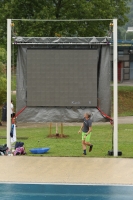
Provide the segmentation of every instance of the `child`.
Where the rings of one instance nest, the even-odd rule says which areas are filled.
[[[11,121],[12,125],[10,134],[11,138],[11,143],[17,142],[16,141],[16,117],[14,112],[12,115],[12,117]]]
[[[82,125],[79,131],[80,134],[82,130],[82,141],[83,155],[86,155],[86,146],[89,146],[89,152],[91,152],[93,147],[93,146],[90,142],[92,127],[92,120],[90,118],[91,115],[87,113],[85,113],[84,118],[83,124]]]

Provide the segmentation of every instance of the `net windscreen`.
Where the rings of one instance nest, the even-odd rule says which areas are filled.
[[[81,49],[28,49],[27,52],[27,106],[60,106],[64,107],[65,106],[72,107],[76,106],[77,107],[97,107],[97,60],[98,54],[97,50]]]

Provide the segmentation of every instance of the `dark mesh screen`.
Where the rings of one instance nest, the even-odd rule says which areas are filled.
[[[64,49],[57,49],[53,50],[43,49],[28,49],[27,52],[27,106],[71,106],[71,107],[75,106],[82,107],[86,106],[89,107],[93,107],[97,106],[97,50],[92,50]]]

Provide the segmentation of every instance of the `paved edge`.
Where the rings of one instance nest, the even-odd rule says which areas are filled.
[[[20,156],[12,157],[8,156],[6,157],[2,156],[4,157],[0,157],[0,162],[3,163],[0,167],[0,171],[2,172],[0,176],[0,182],[5,182],[28,183],[45,183],[50,184],[48,183],[77,184],[103,184],[110,185],[108,184],[129,185],[133,185],[133,159],[113,158],[90,158],[56,157],[28,157]],[[9,166],[11,166],[11,170],[9,170]],[[127,168],[128,165],[128,170]]]

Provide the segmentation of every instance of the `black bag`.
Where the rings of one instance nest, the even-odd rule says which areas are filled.
[[[19,147],[23,147],[24,145],[24,143],[22,142],[16,142],[15,147],[15,149]]]
[[[5,153],[5,152],[8,148],[6,144],[4,145],[0,145],[0,151],[4,153]]]

